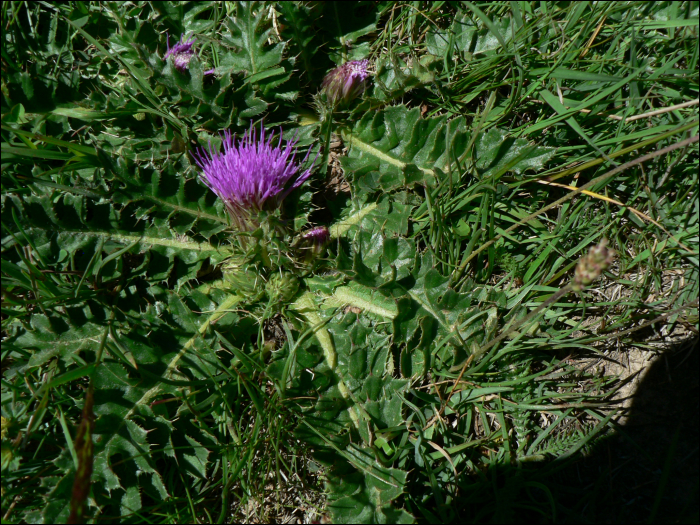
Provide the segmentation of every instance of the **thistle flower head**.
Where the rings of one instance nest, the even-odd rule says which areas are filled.
[[[222,134],[224,153],[213,151],[210,141],[208,151],[203,148],[193,154],[197,164],[203,171],[202,180],[225,204],[235,224],[242,230],[254,229],[254,214],[264,209],[272,209],[279,206],[287,195],[294,189],[298,187],[310,176],[312,167],[301,173],[295,161],[296,151],[296,140],[288,141],[283,149],[281,143],[282,129],[277,147],[272,145],[274,134],[270,132],[266,141],[266,131],[262,123],[259,133],[252,126],[237,145],[229,130]]]
[[[165,60],[172,56],[172,61],[175,68],[182,72],[187,70],[191,59],[195,52],[194,51],[193,46],[195,42],[195,39],[191,39],[185,40],[183,34],[180,41],[171,48],[169,45],[169,36],[168,38],[167,47],[168,45],[167,51],[163,58]]]
[[[591,248],[588,253],[580,259],[577,265],[573,282],[573,289],[576,291],[581,291],[602,275],[603,272],[612,264],[615,254],[614,250],[607,248],[608,241],[604,237],[598,245]]]
[[[327,74],[322,82],[322,86],[330,102],[334,105],[339,102],[346,103],[353,99],[364,91],[366,87],[369,74],[368,70],[369,62],[367,59],[358,61],[350,61],[334,69]]]

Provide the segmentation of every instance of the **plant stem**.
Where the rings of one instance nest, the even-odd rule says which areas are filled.
[[[324,170],[327,170],[328,162],[330,151],[330,144],[332,132],[333,116],[333,110],[326,110],[325,116],[327,121],[326,133],[324,141],[324,149],[321,166],[322,166]]]

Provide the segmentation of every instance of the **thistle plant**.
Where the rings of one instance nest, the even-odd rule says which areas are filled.
[[[575,509],[609,508],[568,487],[540,484],[551,498],[525,489],[583,450],[594,452],[616,417],[606,405],[617,388],[614,377],[601,377],[578,358],[626,340],[642,314],[669,317],[664,339],[697,320],[698,252],[697,129],[697,77],[679,74],[697,47],[693,3],[651,4],[645,12],[612,16],[606,2],[559,10],[554,2],[537,3],[522,13],[520,3],[440,4],[440,8],[387,3],[231,2],[175,9],[167,3],[115,2],[105,11],[93,2],[17,2],[3,13],[3,61],[11,66],[3,73],[2,268],[2,516],[9,522],[147,521],[154,515],[167,522],[281,521],[286,518],[361,523],[484,521],[515,515],[556,522],[560,509],[575,521],[596,521]],[[334,161],[326,190],[313,196],[306,183],[314,166],[328,167],[324,157],[303,164],[298,141],[258,122],[285,121],[327,158],[333,133],[345,147]],[[619,246],[622,293],[600,303],[601,294],[589,293],[614,257],[606,242],[579,253],[582,239],[600,238],[603,232]],[[315,503],[315,479],[328,481],[316,516],[271,503],[270,472],[277,492]],[[634,33],[635,39],[586,41],[592,24],[604,35]],[[184,156],[194,129],[217,134]],[[202,82],[202,70],[210,52],[220,79]],[[560,87],[577,100],[570,116],[561,114]],[[562,52],[553,56],[550,27],[562,27]],[[175,27],[183,33],[164,49],[161,36]],[[539,73],[554,61],[567,78]],[[537,85],[537,102],[522,84]],[[201,184],[182,174],[194,167]],[[338,57],[374,57],[336,64]],[[588,183],[569,186],[575,173]],[[596,319],[585,310],[597,301]],[[320,118],[307,118],[310,103]]]
[[[309,177],[313,166],[300,173],[299,166],[295,163],[296,153],[296,140],[288,141],[283,149],[281,142],[282,129],[277,146],[273,146],[274,133],[267,133],[262,123],[259,133],[251,125],[250,129],[236,145],[235,136],[226,130],[222,136],[224,152],[220,153],[213,150],[210,141],[207,149],[203,148],[193,154],[197,164],[202,170],[202,180],[224,203],[234,225],[240,231],[252,231],[259,226],[258,215],[261,211],[279,208],[287,195],[306,181]],[[308,152],[303,162],[308,159]]]

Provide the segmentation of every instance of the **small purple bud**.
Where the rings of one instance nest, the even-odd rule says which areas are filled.
[[[190,60],[195,53],[193,47],[196,40],[195,39],[185,40],[183,34],[180,41],[171,48],[170,49],[169,42],[167,42],[168,48],[166,53],[163,58],[165,60],[172,55],[172,61],[175,68],[182,72],[186,71],[188,68]]]
[[[281,129],[279,142],[276,148],[272,146],[274,134],[269,132],[269,139],[265,141],[266,131],[261,122],[259,137],[251,122],[251,128],[238,143],[234,145],[235,138],[228,130],[222,134],[224,153],[213,151],[210,141],[208,151],[203,148],[193,154],[196,163],[202,170],[202,180],[225,204],[234,223],[241,230],[251,230],[256,227],[255,216],[260,210],[279,207],[286,196],[310,177],[313,166],[299,174],[299,168],[295,162],[296,150],[296,140],[287,141],[285,148],[281,146]]]
[[[330,232],[324,225],[313,229],[303,235],[303,238],[306,244],[310,244],[311,248],[315,253],[320,254],[323,249],[330,238]]]
[[[330,238],[330,232],[324,225],[313,229],[301,235],[295,242],[295,248],[298,249],[303,256],[304,260],[308,263],[322,254]]]
[[[335,105],[340,102],[346,103],[363,93],[367,85],[369,60],[364,60],[347,62],[331,71],[326,75],[322,83],[322,88],[325,92],[331,104]]]

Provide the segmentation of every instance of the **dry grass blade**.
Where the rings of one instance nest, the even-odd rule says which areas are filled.
[[[587,190],[582,190],[581,193],[603,201],[608,202],[629,210],[642,219],[653,224],[664,231],[668,236],[689,253],[694,253],[693,251],[680,241],[673,236],[662,224],[640,211],[630,206],[624,204],[619,201],[603,195]],[[559,187],[574,191],[578,188],[573,186],[542,180],[538,180],[536,182],[546,185]]]
[[[577,188],[567,195],[545,206],[536,212],[519,221],[515,224],[493,239],[485,243],[462,262],[460,267],[464,267],[480,253],[508,234],[547,211],[552,209],[570,200],[576,195],[585,191],[599,183],[605,181],[618,173],[635,166],[698,142],[700,136],[696,135],[687,139],[645,155],[621,165]]]

